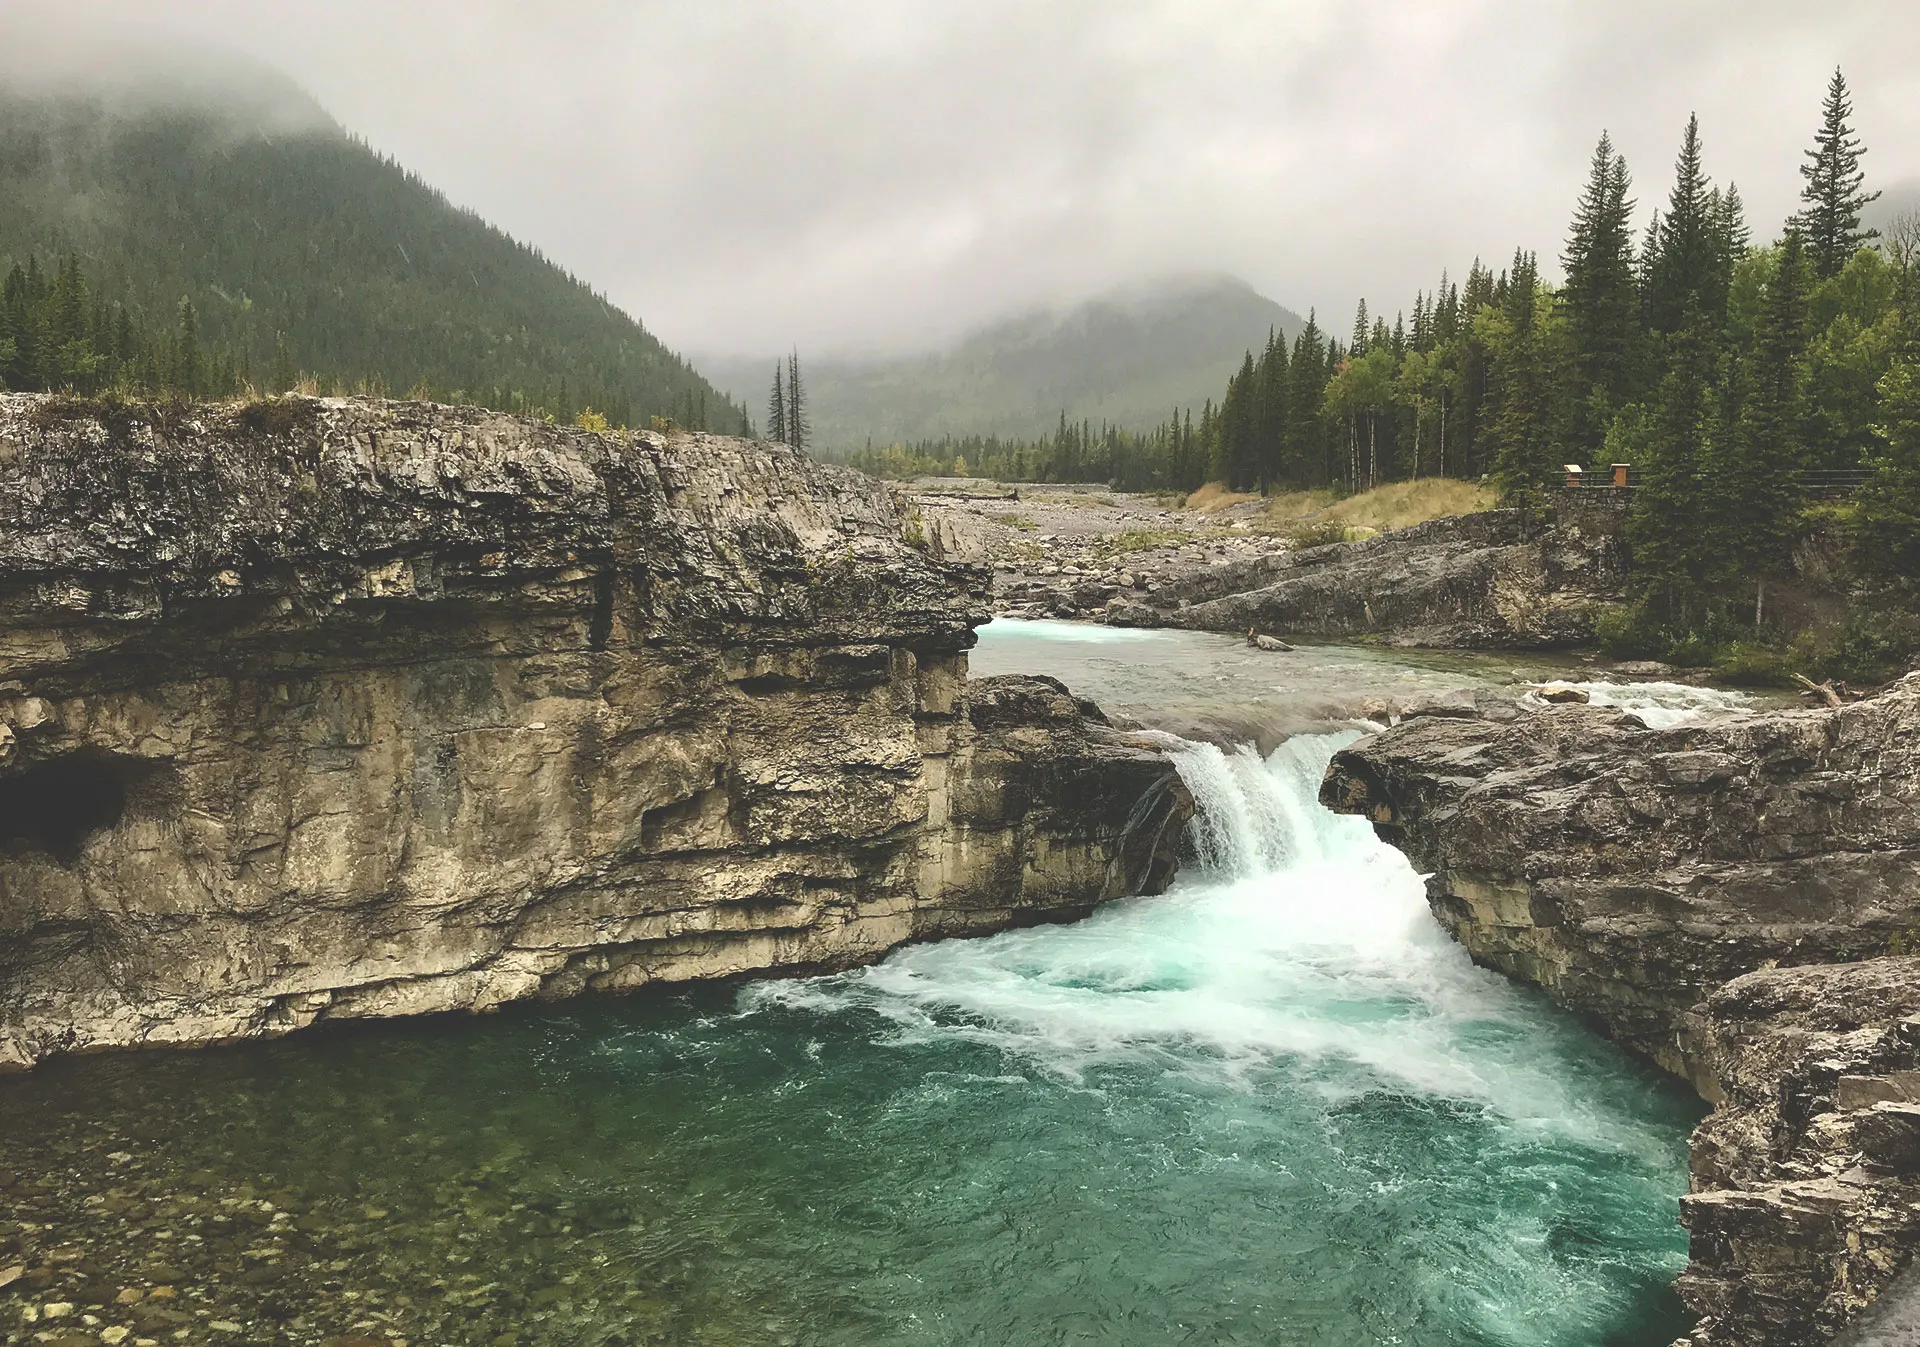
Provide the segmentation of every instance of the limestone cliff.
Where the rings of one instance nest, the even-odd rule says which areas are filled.
[[[1623,713],[1568,705],[1506,721],[1418,718],[1336,755],[1321,794],[1331,808],[1363,815],[1426,872],[1432,910],[1480,962],[1532,983],[1693,1084],[1717,1108],[1693,1139],[1692,1264],[1679,1289],[1701,1319],[1700,1347],[1799,1347],[1825,1338],[1891,1281],[1920,1241],[1919,961],[1903,956],[1920,934],[1920,674],[1878,697],[1838,709],[1784,711],[1651,731]]]
[[[1920,682],[1917,675],[1883,696],[1838,709],[1792,710],[1651,730],[1626,713],[1578,705],[1556,706],[1507,722],[1423,717],[1353,746],[1335,758],[1322,794],[1330,808],[1371,816],[1379,833],[1426,871],[1435,914],[1481,962],[1540,985],[1563,1004],[1595,1018],[1612,1035],[1681,1075],[1693,1075],[1679,1032],[1684,1013],[1718,985],[1768,964],[1845,962],[1898,948],[1920,928]]]
[[[1691,1140],[1694,1193],[1682,1202],[1682,1217],[1691,1233],[1691,1262],[1679,1285],[1683,1298],[1704,1318],[1692,1341],[1706,1347],[1821,1342],[1872,1303],[1880,1316],[1902,1303],[1909,1328],[1920,1305],[1920,1286],[1893,1282],[1920,1242],[1920,957],[1884,957],[1857,963],[1761,971],[1735,979],[1690,1013],[1685,1037],[1721,1101]],[[1905,1333],[1879,1334],[1862,1322],[1853,1341],[1889,1344],[1915,1341]]]
[[[1019,679],[968,691],[965,652],[985,611],[983,574],[953,562],[879,484],[775,447],[708,436],[611,436],[429,404],[295,399],[218,409],[159,410],[0,397],[0,1066],[59,1052],[140,1043],[196,1043],[284,1032],[322,1018],[488,1008],[517,998],[863,961],[905,940],[1078,915],[1104,899],[1164,884],[1189,801],[1164,756],[1110,728],[1053,684]]]

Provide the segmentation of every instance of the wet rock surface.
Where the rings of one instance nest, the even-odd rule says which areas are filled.
[[[1598,706],[1549,705],[1510,723],[1423,717],[1337,754],[1322,790],[1330,808],[1363,815],[1426,871],[1432,910],[1480,962],[1531,983],[1693,1084],[1717,1108],[1693,1140],[1692,1264],[1679,1289],[1703,1322],[1694,1342],[1719,1347],[1778,1347],[1823,1341],[1908,1264],[1920,1238],[1916,1009],[1920,1011],[1920,961],[1904,956],[1920,918],[1920,674],[1850,706],[1712,719],[1660,731]]]
[[[1087,715],[1058,689],[990,692],[971,716],[965,653],[986,613],[986,576],[878,482],[768,446],[710,436],[611,436],[430,404],[311,399],[169,412],[8,396],[0,413],[0,1068],[80,1049],[268,1037],[326,1018],[405,1015],[760,971],[830,968],[869,960],[902,941],[1070,916],[1163,880],[1188,802],[1163,754]],[[1060,779],[1081,788],[1040,803]]]

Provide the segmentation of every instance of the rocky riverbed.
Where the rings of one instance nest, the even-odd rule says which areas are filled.
[[[1625,572],[1617,504],[1592,492],[1562,503],[1553,519],[1534,519],[1514,510],[1487,510],[1378,533],[1332,525],[1325,510],[1278,524],[1257,498],[1196,510],[1159,498],[1078,487],[922,484],[913,493],[915,507],[992,568],[996,611],[1007,615],[1078,618],[1126,626],[1157,626],[1335,640],[1371,639],[1403,647],[1541,650],[1590,645],[1597,616],[1618,599]]]
[[[1146,601],[1200,572],[1281,553],[1291,546],[1289,539],[1264,525],[1264,503],[1248,500],[1212,509],[1187,508],[1180,497],[1117,492],[1098,485],[999,484],[932,479],[906,488],[916,507],[971,544],[972,551],[992,569],[995,611],[1008,616],[1103,619],[1111,605]]]

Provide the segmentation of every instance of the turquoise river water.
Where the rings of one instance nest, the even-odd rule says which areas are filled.
[[[1330,722],[1259,753],[1184,742],[1176,758],[1199,803],[1191,860],[1170,894],[1111,905],[1084,923],[911,948],[854,973],[466,1019],[312,1033],[247,1049],[74,1060],[0,1084],[0,1262],[52,1268],[0,1292],[0,1340],[27,1342],[123,1325],[149,1341],[450,1343],[1259,1344],[1665,1347],[1686,1325],[1668,1286],[1686,1259],[1676,1213],[1696,1101],[1532,994],[1474,966],[1429,918],[1419,877],[1361,821],[1329,815],[1314,799],[1328,755],[1360,731]],[[977,663],[1136,681],[1158,659],[1182,677],[1219,667],[1228,647],[1182,636],[1175,652],[1036,626],[993,625]],[[1342,652],[1304,652],[1315,684],[1491,677]],[[108,1289],[171,1286],[174,1297],[87,1309],[68,1276]],[[44,1317],[53,1296],[77,1304],[64,1318]]]

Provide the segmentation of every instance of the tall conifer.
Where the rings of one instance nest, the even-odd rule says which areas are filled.
[[[1589,179],[1579,201],[1563,258],[1566,277],[1564,292],[1576,379],[1573,448],[1585,457],[1599,449],[1612,413],[1627,390],[1637,332],[1637,289],[1630,221],[1635,204],[1628,196],[1631,180],[1624,157],[1615,150],[1609,135],[1603,132],[1591,161]]]
[[[805,410],[805,398],[796,351],[789,354],[787,365],[786,426],[787,433],[786,442],[793,448],[804,452],[810,439],[811,425]]]
[[[1638,465],[1638,485],[1628,532],[1633,549],[1633,583],[1644,601],[1660,618],[1684,626],[1705,615],[1702,599],[1725,575],[1717,557],[1716,532],[1702,526],[1709,472],[1705,447],[1715,369],[1714,342],[1708,319],[1695,308],[1686,312],[1674,337],[1670,360],[1658,394],[1646,463]]]
[[[1807,203],[1800,217],[1807,234],[1808,251],[1816,274],[1823,280],[1837,275],[1861,244],[1878,236],[1876,230],[1860,228],[1861,211],[1881,194],[1863,192],[1865,176],[1859,162],[1866,151],[1848,123],[1853,111],[1849,90],[1840,68],[1835,67],[1823,105],[1822,125],[1800,168],[1805,184],[1801,197]]]
[[[1724,251],[1721,207],[1715,203],[1703,166],[1697,114],[1689,118],[1675,172],[1675,180],[1665,212],[1659,218],[1657,248],[1649,264],[1649,323],[1657,332],[1673,333],[1696,316],[1716,327],[1723,314],[1725,299],[1715,282],[1722,273],[1719,262]]]
[[[769,396],[766,435],[768,442],[788,444],[787,418],[784,369],[777,363]]]
[[[1713,446],[1714,473],[1705,514],[1723,535],[1721,546],[1732,572],[1761,584],[1787,562],[1795,519],[1804,499],[1805,454],[1802,439],[1809,274],[1802,232],[1797,221],[1791,221],[1780,249],[1756,324],[1752,348],[1740,357],[1727,398],[1730,419]],[[1756,616],[1764,610],[1757,597]]]

